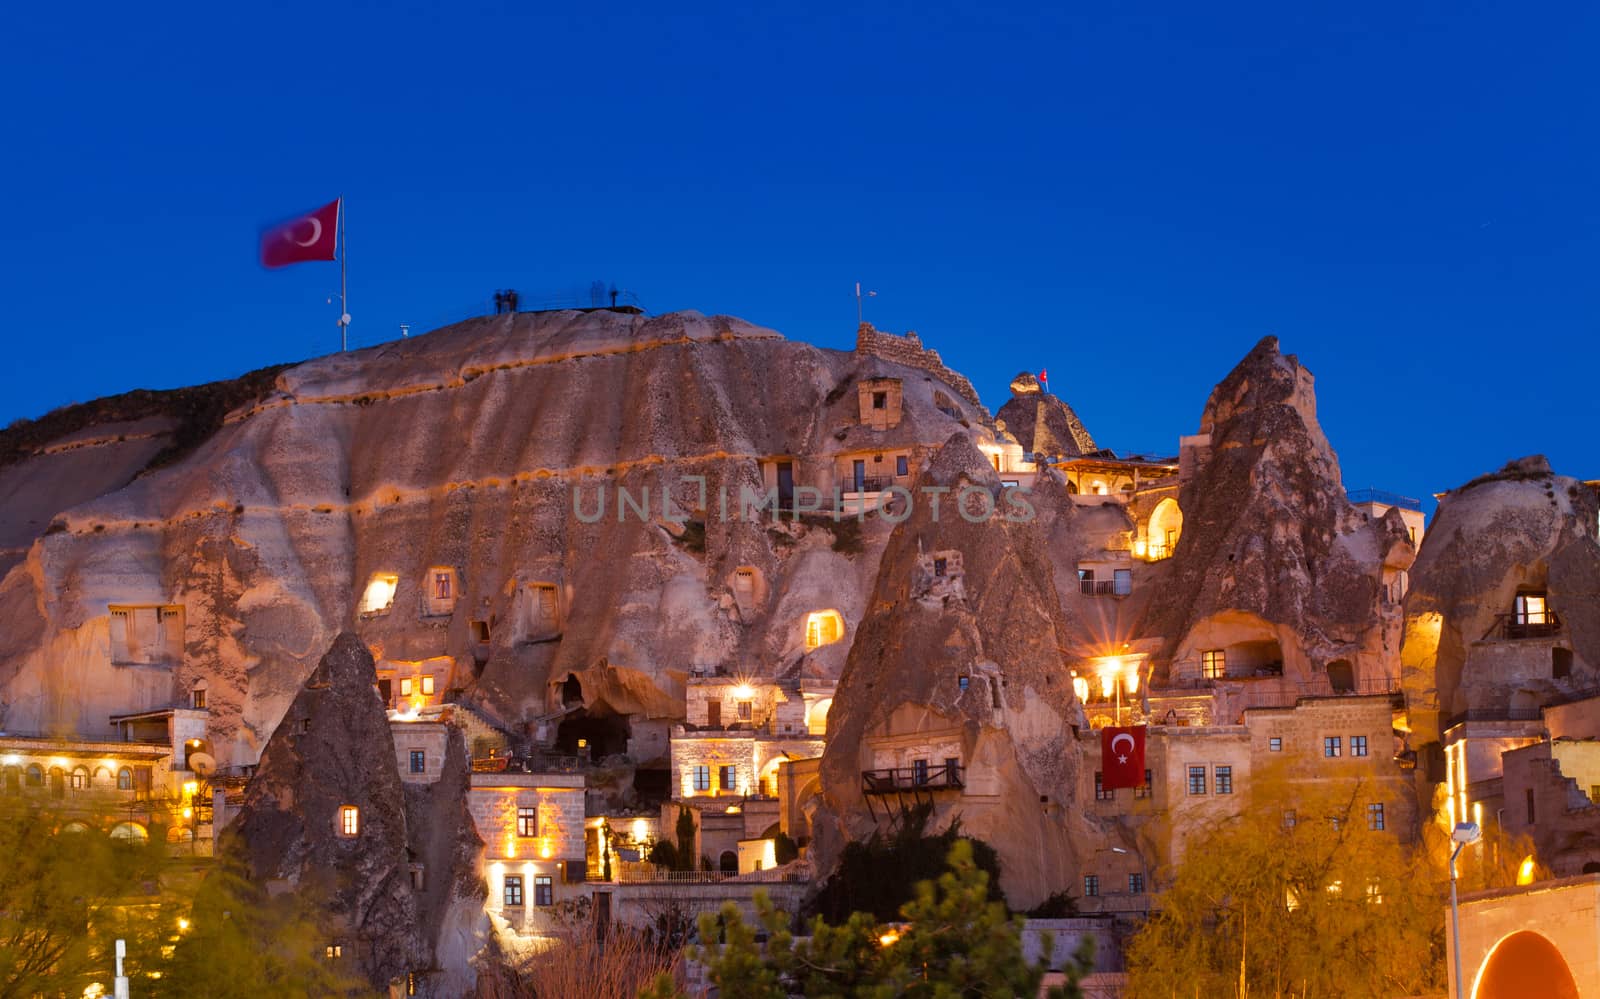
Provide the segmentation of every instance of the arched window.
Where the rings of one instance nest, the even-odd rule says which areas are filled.
[[[719,869],[721,873],[728,874],[738,874],[738,859],[737,854],[733,851],[725,851],[721,853],[719,860]]]
[[[90,827],[85,823],[80,821],[70,821],[62,826],[60,831],[64,834],[73,833],[86,833],[91,831]]]
[[[16,767],[7,767],[5,770],[5,792],[8,794],[20,794],[22,785],[22,774],[20,769]]]
[[[130,844],[141,844],[148,841],[148,832],[144,826],[138,823],[130,822],[125,822],[114,825],[109,834],[112,839]]]
[[[131,791],[133,788],[133,777],[132,770],[127,767],[121,767],[117,773],[117,790]]]
[[[90,775],[88,769],[83,766],[78,766],[71,772],[71,786],[74,791],[79,791],[88,790],[90,783]]]
[[[839,641],[844,635],[844,626],[841,615],[834,609],[809,613],[806,620],[805,647],[808,652],[820,647]]]

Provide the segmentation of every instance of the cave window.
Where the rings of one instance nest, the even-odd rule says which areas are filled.
[[[1084,875],[1084,897],[1098,897],[1100,893],[1099,888],[1099,877],[1096,875]]]
[[[403,698],[410,697],[413,691],[413,679],[408,677],[400,680],[400,696]]]
[[[750,596],[754,591],[755,585],[754,570],[750,568],[741,568],[735,572],[735,588],[737,593],[742,596]]]
[[[325,958],[331,960],[342,958],[343,954],[342,943],[331,943],[325,947]]]
[[[421,865],[412,865],[410,868],[411,886],[414,891],[423,891],[425,887],[425,868]]]
[[[1208,679],[1216,679],[1223,678],[1226,674],[1225,650],[1219,649],[1201,651],[1201,665],[1202,677]]]
[[[392,607],[398,585],[398,575],[386,573],[376,573],[371,576],[362,596],[359,611],[362,615],[377,615],[387,613]]]
[[[887,408],[887,399],[888,393],[885,391],[876,391],[872,393],[872,408],[876,410],[883,410]]]
[[[121,767],[117,773],[117,789],[123,791],[131,791],[133,788],[133,774],[131,769],[127,767]]]
[[[904,476],[908,475],[908,457],[905,455],[900,455],[896,457],[896,476]]]
[[[353,805],[341,805],[338,810],[337,816],[338,820],[337,833],[342,838],[354,838],[360,834],[360,811],[358,807]]]
[[[581,683],[574,674],[569,673],[568,677],[562,684],[562,702],[563,706],[582,704],[583,698]]]
[[[426,755],[425,750],[419,749],[413,749],[409,751],[409,772],[413,774],[423,774],[426,770]]]
[[[207,698],[208,686],[205,680],[201,680],[196,682],[191,690],[191,708],[195,710],[203,710],[207,709]]]
[[[469,627],[473,642],[480,644],[488,644],[490,640],[490,629],[489,622],[485,620],[474,620],[470,622]]]
[[[935,558],[933,564],[933,569],[935,577],[945,577],[947,568],[947,560],[943,558]]]
[[[1573,654],[1572,650],[1556,646],[1552,651],[1552,679],[1566,679],[1570,678],[1572,670]]]
[[[806,620],[805,639],[805,647],[808,652],[820,647],[837,642],[843,637],[844,628],[842,618],[835,609],[809,613]]]
[[[1530,825],[1534,825],[1536,821],[1535,800],[1535,791],[1531,788],[1527,788],[1525,792],[1526,820],[1526,824]]]
[[[989,682],[992,698],[992,707],[995,709],[1000,709],[1004,707],[1001,695],[999,680],[993,677],[989,677]]]
[[[1544,592],[1526,592],[1517,594],[1514,603],[1514,619],[1516,624],[1524,626],[1543,626],[1549,623],[1546,596]]]
[[[966,691],[969,687],[970,681],[970,677],[964,675],[958,677],[958,686],[961,691]]]
[[[458,579],[456,569],[449,567],[433,567],[428,570],[427,597],[427,610],[430,615],[447,615],[453,611],[458,594]]]

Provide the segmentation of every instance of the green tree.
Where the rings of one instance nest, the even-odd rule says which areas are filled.
[[[693,871],[695,862],[695,841],[696,825],[693,810],[680,805],[675,827],[676,850],[674,870],[683,871]]]
[[[987,873],[992,897],[1003,903],[1003,894],[999,891],[1000,865],[997,852],[987,843],[962,836],[959,818],[937,835],[925,831],[932,814],[931,806],[925,804],[910,810],[892,835],[885,837],[876,831],[867,841],[847,844],[835,873],[822,885],[807,911],[839,924],[859,910],[875,916],[881,921],[892,921],[903,905],[914,897],[914,887],[921,882],[936,880],[944,870],[952,848],[959,841],[968,842],[975,865]]]
[[[1369,829],[1367,805],[1376,803],[1364,783],[1352,783],[1341,792],[1275,785],[1259,781],[1245,810],[1213,822],[1190,837],[1157,911],[1132,939],[1128,954],[1129,988],[1133,995],[1320,997],[1407,995],[1443,990],[1442,890],[1424,850],[1405,845],[1394,830]]]
[[[839,925],[829,925],[818,915],[810,925],[810,939],[798,939],[789,931],[790,917],[776,910],[764,893],[756,896],[759,926],[767,932],[766,946],[758,945],[756,928],[745,923],[734,904],[725,904],[720,917],[702,915],[700,929],[703,945],[694,952],[725,999],[781,999],[797,992],[813,999],[890,999],[903,996],[924,999],[1037,996],[1044,968],[1024,961],[1021,940],[1022,919],[1009,916],[1003,904],[989,898],[989,875],[974,863],[972,843],[960,839],[949,849],[948,870],[936,880],[917,884],[914,897],[901,908],[899,923],[880,923],[871,913],[853,913]],[[1055,997],[1081,997],[1077,983],[1092,966],[1092,943],[1087,940],[1065,970],[1068,985],[1050,990]],[[660,978],[642,995],[655,999],[679,995],[668,980]]]

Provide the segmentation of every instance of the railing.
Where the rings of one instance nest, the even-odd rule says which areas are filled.
[[[539,753],[525,756],[502,756],[473,758],[472,769],[474,773],[577,773],[583,769],[585,762],[584,757]]]
[[[844,494],[854,494],[886,491],[893,483],[893,479],[889,477],[862,477],[860,478],[851,478],[843,490]]]
[[[1156,561],[1165,559],[1172,556],[1175,545],[1169,545],[1164,542],[1154,542],[1147,545],[1147,559],[1150,561]]]
[[[1369,488],[1347,492],[1347,500],[1354,505],[1376,503],[1421,512],[1423,508],[1419,499],[1381,490]]]
[[[711,871],[674,871],[658,869],[651,871],[630,870],[631,865],[624,865],[624,869],[614,871],[614,882],[620,884],[688,885],[720,884],[736,880],[745,883],[802,883],[807,879],[802,874],[774,869],[752,872],[741,875],[733,872]]]
[[[863,793],[880,794],[911,790],[929,790],[964,789],[964,767],[952,764],[942,764],[938,766],[893,768],[862,771]]]
[[[1117,580],[1101,580],[1079,579],[1080,593],[1087,596],[1126,596],[1131,592],[1131,580],[1125,582],[1119,587]]]
[[[1536,613],[1522,613],[1512,612],[1499,615],[1484,636],[1485,640],[1494,637],[1510,640],[1551,637],[1560,633],[1563,624],[1557,612],[1547,609]]]

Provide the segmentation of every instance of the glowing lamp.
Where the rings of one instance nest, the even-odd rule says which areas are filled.
[[[1105,698],[1110,698],[1114,694],[1116,687],[1116,674],[1110,670],[1100,673],[1101,695]]]
[[[183,791],[187,796],[192,797],[198,792],[198,782],[190,781],[183,784]]]
[[[753,697],[753,688],[747,683],[740,683],[734,690],[735,697],[741,700],[749,699]]]
[[[1134,549],[1135,555],[1142,558],[1146,555],[1147,549],[1147,542],[1142,539],[1135,542]]]
[[[1124,675],[1124,687],[1127,694],[1132,695],[1136,694],[1138,690],[1140,680],[1137,668],[1130,668]]]
[[[1517,877],[1517,885],[1524,886],[1532,884],[1535,879],[1535,859],[1532,855],[1528,855],[1522,861],[1519,867]]]
[[[637,842],[642,842],[648,836],[649,828],[648,822],[643,819],[636,819],[632,825],[632,833],[633,839]]]
[[[186,931],[190,926],[190,921],[186,918],[179,917],[177,921],[177,926],[180,931]]]
[[[549,840],[546,839],[541,841],[540,854],[541,858],[548,859],[552,856],[552,849]]]
[[[182,811],[183,818],[187,820],[193,818],[193,809],[189,807],[185,807]]]
[[[901,935],[896,930],[889,930],[878,936],[878,941],[881,947],[887,948],[897,942]]]
[[[1088,678],[1075,676],[1072,680],[1073,689],[1075,694],[1080,702],[1087,702],[1090,690]]]

